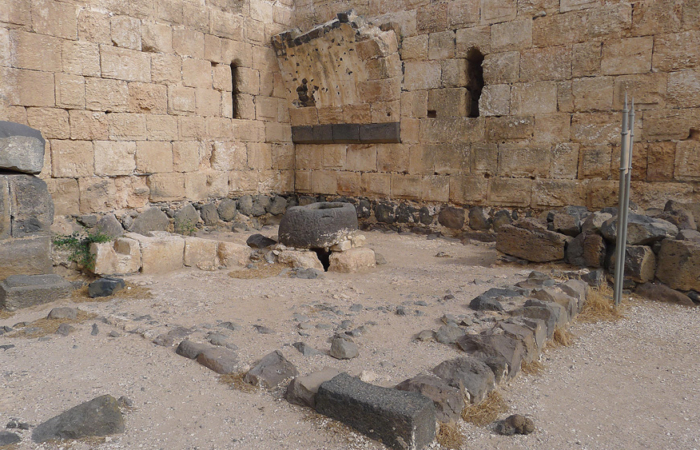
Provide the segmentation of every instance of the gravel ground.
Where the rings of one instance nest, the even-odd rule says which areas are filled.
[[[0,351],[0,427],[14,417],[35,425],[79,403],[104,394],[130,397],[135,407],[126,414],[127,432],[99,442],[75,442],[69,448],[78,449],[383,449],[380,444],[283,400],[281,391],[244,393],[220,383],[215,373],[150,342],[154,336],[177,325],[195,328],[192,339],[202,340],[208,331],[228,333],[242,361],[249,365],[277,348],[304,374],[330,366],[383,386],[392,386],[459,354],[455,349],[436,343],[415,342],[412,337],[423,329],[437,329],[442,314],[466,315],[468,300],[491,287],[511,284],[524,279],[533,267],[496,265],[496,251],[489,245],[464,245],[444,239],[428,240],[420,236],[368,232],[367,244],[383,255],[389,263],[363,274],[326,274],[323,279],[307,280],[283,278],[243,279],[229,277],[227,271],[206,272],[191,270],[160,276],[132,276],[128,281],[149,287],[153,298],[114,299],[107,302],[71,304],[68,300],[59,306],[77,306],[102,318],[75,325],[77,330],[66,337],[52,336],[47,340],[0,337],[0,345],[12,343],[16,347]],[[700,329],[700,311],[645,302],[631,304],[626,319],[615,323],[575,324],[572,331],[579,337],[572,347],[548,351],[542,358],[547,370],[537,377],[521,376],[500,389],[512,412],[524,414],[534,419],[538,431],[527,437],[497,437],[491,430],[463,425],[467,448],[538,449],[585,448],[700,448],[700,394],[696,383],[700,357],[696,344]],[[361,356],[349,361],[338,361],[324,355],[305,358],[289,344],[301,340],[320,350],[328,351],[328,338],[342,327],[345,319],[351,328],[365,326],[367,331],[357,339]],[[0,322],[0,326],[44,317],[53,305],[23,310]],[[65,444],[32,444],[26,431],[18,449],[45,449],[68,448]],[[294,314],[306,317],[313,326],[302,331]],[[240,327],[234,331],[220,328],[220,321],[233,321]],[[262,325],[273,329],[275,334],[258,334],[253,325]],[[394,313],[397,306],[404,306],[410,313],[404,317]],[[97,337],[90,334],[93,322],[101,329]],[[264,230],[265,235],[275,235],[275,229]],[[247,236],[236,235],[234,240],[244,241]],[[435,257],[441,251],[449,257]]]

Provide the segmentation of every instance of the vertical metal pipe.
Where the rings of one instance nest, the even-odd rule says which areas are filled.
[[[622,116],[620,162],[619,185],[619,195],[617,221],[617,230],[615,256],[614,289],[614,301],[615,305],[619,304],[622,291],[622,264],[623,256],[621,252],[622,248],[623,227],[622,218],[622,212],[624,205],[624,193],[626,186],[626,173],[628,166],[626,159],[627,154],[628,134],[628,111],[627,93],[625,93],[625,103]]]
[[[625,179],[625,188],[623,200],[624,206],[622,213],[622,244],[620,253],[621,259],[621,281],[619,289],[618,302],[615,304],[618,305],[622,297],[622,290],[624,282],[624,276],[626,255],[627,237],[629,209],[631,181],[634,138],[634,125],[635,115],[634,98],[633,98],[628,120],[629,124],[629,131],[627,148],[628,152],[627,158],[627,169]]]

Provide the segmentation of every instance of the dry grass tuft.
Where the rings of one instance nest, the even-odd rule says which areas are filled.
[[[258,391],[258,388],[244,381],[244,378],[246,374],[245,372],[239,372],[235,373],[220,375],[219,382],[229,385],[231,389],[234,389],[242,392],[249,393],[253,393]]]
[[[49,448],[54,448],[66,450],[70,450],[78,446],[83,449],[85,444],[91,449],[97,448],[100,445],[106,443],[106,437],[102,436],[91,436],[73,440],[65,439],[52,439],[44,442],[52,447]],[[13,450],[17,447],[11,446],[9,447],[1,447],[4,449]]]
[[[443,447],[450,449],[459,449],[463,444],[465,440],[464,436],[460,431],[458,425],[453,421],[445,423],[439,423],[436,438],[438,443]]]
[[[305,414],[302,420],[313,424],[318,428],[328,431],[346,440],[347,443],[352,443],[358,440],[355,437],[357,433],[355,430],[339,421],[335,420],[311,410],[305,409]]]
[[[501,395],[496,391],[491,391],[488,395],[485,400],[477,404],[468,404],[463,410],[461,416],[464,421],[482,427],[491,423],[497,419],[500,414],[506,412],[508,409],[507,405]]]
[[[568,346],[572,345],[575,339],[574,334],[570,332],[567,328],[561,327],[557,327],[554,332],[553,337],[552,343],[556,346]]]
[[[102,297],[90,298],[88,294],[88,287],[85,286],[75,291],[71,300],[75,303],[96,302],[107,302],[116,299],[151,299],[153,296],[149,288],[132,284],[127,282],[125,288],[117,291],[112,296]]]
[[[238,279],[257,279],[274,277],[279,275],[284,269],[289,268],[285,265],[279,264],[264,264],[254,269],[246,269],[233,271],[228,274],[230,277]]]
[[[14,312],[8,311],[4,309],[0,309],[0,320],[5,319],[7,319],[13,316],[14,314]]]
[[[599,287],[589,289],[587,300],[576,319],[582,322],[615,321],[624,318],[623,312],[624,304],[620,305],[616,309],[613,302],[613,292],[611,287],[606,283]]]
[[[22,326],[17,327],[16,331],[6,335],[8,337],[38,338],[52,334],[55,334],[60,325],[65,323],[70,324],[75,324],[84,322],[91,319],[93,319],[98,316],[93,313],[88,313],[79,309],[75,319],[51,319],[45,318],[39,319],[33,322],[27,323]],[[22,331],[27,328],[36,328],[36,330],[30,334],[27,334]]]
[[[536,376],[541,374],[544,370],[544,365],[540,361],[536,360],[529,363],[523,360],[521,364],[521,370],[524,374],[528,375],[532,375]]]

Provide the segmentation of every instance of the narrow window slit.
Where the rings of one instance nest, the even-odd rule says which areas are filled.
[[[239,90],[238,86],[239,80],[239,74],[238,67],[235,62],[230,63],[232,87],[231,93],[232,99],[232,117],[236,119],[240,118],[240,112],[238,98]]]
[[[483,67],[484,56],[478,49],[474,48],[468,52],[467,59],[467,74],[468,80],[467,89],[469,93],[468,113],[468,117],[479,117],[479,101],[484,86]]]

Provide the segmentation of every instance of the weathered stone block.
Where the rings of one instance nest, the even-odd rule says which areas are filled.
[[[7,277],[4,281],[0,282],[0,307],[12,311],[18,309],[46,303],[69,297],[72,291],[72,285],[67,281],[57,275],[49,274],[43,275],[14,275]]]
[[[654,218],[640,214],[630,213],[629,218],[627,236],[627,241],[628,245],[649,245],[657,241],[668,239],[674,239],[678,233],[678,228],[670,222],[660,219]],[[602,235],[610,242],[615,242],[617,237],[617,225],[618,217],[614,216],[603,223],[600,230]]]
[[[316,398],[316,410],[320,413],[340,421],[375,439],[380,439],[392,448],[401,449],[422,449],[433,441],[435,434],[435,410],[432,400],[418,393],[402,391],[370,385],[343,373],[320,385]]]
[[[484,335],[466,334],[457,340],[458,347],[468,354],[483,360],[489,365],[491,363],[485,358],[503,358],[507,366],[506,370],[508,378],[513,378],[520,370],[524,349],[522,344],[519,340],[503,334],[488,334]],[[499,378],[498,373],[495,378]]]
[[[567,238],[563,235],[549,231],[541,224],[531,219],[524,219],[514,225],[506,225],[502,226],[498,229],[496,245],[497,250],[507,254],[531,261],[536,262],[546,262],[560,260],[564,258]]]
[[[278,256],[278,262],[289,265],[294,268],[300,268],[304,269],[313,268],[323,271],[324,269],[316,253],[312,251],[306,250],[299,251],[297,250],[283,250]]]
[[[44,160],[44,153],[45,141],[40,131],[21,124],[0,121],[0,169],[32,174],[38,174],[42,171]]]
[[[537,48],[522,51],[520,57],[520,81],[524,82],[556,80],[563,80],[571,78],[571,61],[572,57],[570,48],[566,46],[548,46],[543,48]]]
[[[109,395],[104,395],[78,405],[38,425],[32,432],[32,440],[38,443],[50,440],[77,439],[96,436],[105,436],[118,433],[123,433],[125,429],[124,420],[116,399]]]
[[[330,368],[324,368],[323,370],[301,377],[295,377],[288,386],[286,391],[285,398],[291,403],[315,408],[315,397],[321,384],[332,379],[341,373],[338,370]]]
[[[403,88],[410,91],[425,89],[432,89],[439,88],[441,83],[441,66],[439,61],[408,61],[404,63],[405,78],[404,79]]]
[[[389,122],[391,123],[371,124],[366,124],[360,125],[360,141],[364,143],[385,143],[400,142],[400,122]]]
[[[53,73],[19,69],[10,69],[6,79],[8,79],[17,87],[8,92],[9,101],[11,105],[32,106],[46,106],[51,107],[55,105],[54,75]]]
[[[299,374],[293,364],[288,361],[278,349],[268,354],[264,357],[245,375],[244,380],[245,381],[256,386],[272,389],[278,387],[282,382]]]
[[[534,132],[534,118],[530,116],[508,116],[504,117],[489,117],[486,121],[486,131],[489,141],[494,142],[500,142],[504,140],[517,139],[527,139],[532,137]]]
[[[132,142],[94,141],[95,175],[104,176],[131,175],[136,167],[134,156],[137,148],[136,143]]]
[[[334,143],[360,143],[360,127],[363,125],[355,124],[332,124],[332,138]]]
[[[219,242],[218,244],[217,255],[220,263],[227,267],[244,266],[248,264],[250,259],[251,249],[249,246],[228,242]]]
[[[650,300],[681,305],[691,307],[696,306],[692,300],[686,295],[662,284],[657,284],[648,282],[650,283],[639,284],[634,292],[639,295]]]
[[[32,236],[38,234],[48,234],[53,221],[54,211],[53,202],[44,181],[31,175],[5,175],[0,178],[6,180],[8,188],[8,198],[9,202],[6,207],[11,213],[11,235],[16,238]]]
[[[163,53],[173,53],[172,40],[172,28],[168,25],[156,23],[143,23],[141,26],[141,38],[142,48],[144,52]]]
[[[599,42],[586,42],[573,45],[572,62],[572,76],[576,77],[589,76],[593,76],[599,74],[600,70],[602,54],[602,44]]]
[[[148,186],[150,190],[149,200],[156,202],[163,201],[173,201],[185,198],[185,178],[184,174],[176,173],[164,173],[151,175],[147,179]]]
[[[132,50],[106,46],[102,46],[100,50],[102,76],[106,78],[112,78],[120,80],[149,82],[151,81],[150,58],[147,54]]]
[[[493,25],[492,28],[491,48],[493,52],[500,52],[518,50],[532,47],[532,19],[528,19],[502,23]]]
[[[624,272],[625,278],[630,278],[638,283],[646,283],[654,280],[656,269],[657,258],[650,247],[646,246],[639,246],[631,245],[626,247],[625,270]],[[609,269],[614,271],[615,263],[615,255],[613,254],[610,259],[610,265]]]
[[[134,233],[128,233],[127,237],[137,240],[140,244],[142,257],[142,273],[147,274],[167,273],[181,269],[183,266],[185,240],[177,236],[163,235],[155,237],[147,237]]]
[[[657,262],[656,277],[662,282],[672,288],[687,291],[691,290],[700,291],[700,244],[692,241],[684,241],[669,239],[662,240]]]
[[[209,347],[202,350],[196,357],[198,363],[220,374],[227,374],[236,372],[238,369],[238,356],[234,351],[227,348],[217,347]]]
[[[360,248],[354,248],[344,252],[335,252],[330,255],[330,265],[328,270],[332,272],[349,273],[353,273],[375,267],[376,265],[376,259],[374,251],[371,249],[362,247]]]
[[[635,73],[645,73],[651,71],[652,61],[652,49],[654,45],[654,39],[650,35],[649,37],[629,38],[616,41],[606,41],[603,46],[603,54],[601,64],[601,70],[603,74],[610,75],[615,75]]]
[[[313,126],[292,126],[292,141],[297,144],[314,144],[313,130]]]
[[[404,391],[415,392],[419,393],[431,399],[434,403],[436,410],[437,421],[448,422],[452,420],[459,420],[461,412],[464,407],[464,396],[459,389],[448,385],[445,380],[435,376],[429,375],[419,375],[413,378],[408,379],[396,386],[396,389]]]
[[[551,154],[549,147],[541,146],[532,146],[524,147],[516,145],[503,144],[499,146],[499,165],[498,174],[502,176],[516,178],[536,176],[544,178],[548,175],[550,170]]]
[[[583,78],[573,80],[572,87],[572,91],[575,111],[610,110],[613,104],[613,77],[596,77],[594,78]]]
[[[211,270],[217,267],[217,256],[218,242],[213,240],[190,237],[185,238],[184,257],[184,265],[188,267],[196,267],[202,270]]]
[[[675,71],[697,67],[700,62],[700,30],[693,30],[684,32],[659,35],[654,38],[653,66],[655,70],[663,71]]]
[[[501,84],[507,84],[517,82],[519,78],[520,66],[520,53],[516,51],[510,52],[487,54],[483,62],[483,74],[486,85]]]
[[[476,404],[483,400],[490,391],[494,389],[495,385],[495,377],[493,371],[483,362],[476,358],[470,356],[457,358],[445,361],[434,368],[432,371],[435,375],[443,379],[451,386],[460,389],[464,389],[468,395],[469,402]]]

